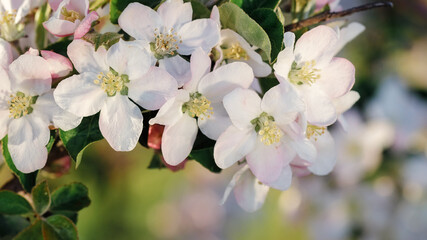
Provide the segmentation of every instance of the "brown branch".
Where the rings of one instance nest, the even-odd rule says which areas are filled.
[[[378,2],[370,3],[338,12],[334,12],[326,11],[318,14],[314,16],[300,21],[296,23],[290,24],[285,26],[285,32],[290,31],[295,31],[300,29],[306,27],[325,21],[346,16],[354,13],[368,10],[376,8],[387,7],[393,7],[393,3],[390,1],[380,1]]]

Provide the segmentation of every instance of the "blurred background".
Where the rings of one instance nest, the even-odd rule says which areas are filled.
[[[344,48],[340,55],[349,59],[356,67],[356,84],[354,88],[362,97],[354,108],[347,113],[348,131],[344,132],[341,126],[333,126],[331,131],[335,138],[338,151],[337,164],[333,173],[325,177],[313,176],[294,178],[292,188],[284,192],[271,190],[262,209],[254,213],[247,213],[240,209],[231,195],[224,206],[219,205],[222,195],[236,168],[227,169],[219,175],[211,173],[194,161],[188,161],[184,170],[173,172],[168,169],[146,169],[154,152],[140,146],[130,153],[118,153],[113,151],[104,140],[89,147],[78,170],[72,169],[64,176],[49,183],[54,187],[77,180],[88,186],[92,205],[80,212],[78,224],[80,239],[312,239],[334,240],[339,239],[427,239],[427,0],[394,0],[394,9],[377,9],[351,16],[349,20],[360,22],[366,26],[366,31]],[[341,5],[344,9],[362,4],[369,1],[342,0]]]

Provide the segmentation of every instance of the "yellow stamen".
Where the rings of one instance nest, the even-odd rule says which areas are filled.
[[[241,46],[239,43],[233,43],[230,47],[224,48],[222,49],[223,53],[223,57],[224,59],[243,60],[248,60],[248,56],[246,52]]]
[[[27,96],[25,96],[25,94],[21,92],[17,92],[15,95],[13,94],[10,95],[10,99],[8,102],[10,115],[8,116],[11,118],[17,119],[23,116],[25,116],[33,112],[33,108],[30,106],[36,102],[37,97]]]
[[[263,112],[259,117],[252,120],[251,123],[254,125],[255,129],[261,138],[259,139],[266,145],[271,145],[277,143],[279,143],[283,134],[282,129],[278,128],[275,122],[273,117],[268,115],[267,113]]]
[[[98,78],[93,81],[96,85],[100,85],[102,89],[106,92],[109,97],[115,96],[118,92],[123,95],[127,95],[128,89],[126,85],[129,81],[127,75],[120,75],[112,69],[110,69],[110,70],[106,75],[104,72],[100,72],[97,76],[97,77]]]
[[[206,97],[201,94],[197,92],[195,93],[191,93],[190,96],[190,100],[187,102],[183,104],[183,109],[182,107],[183,112],[188,114],[189,116],[193,117],[197,117],[203,120],[204,120],[204,117],[210,118],[213,113],[213,109],[210,105],[211,103]]]
[[[74,23],[77,20],[82,20],[83,18],[83,16],[79,13],[73,10],[69,10],[65,7],[64,6],[61,10],[61,15],[62,15],[64,20],[70,21]]]
[[[312,138],[310,137],[314,137],[315,141],[317,141],[318,137],[324,134],[326,130],[326,127],[322,127],[313,125],[308,124],[310,125],[307,125],[306,134],[307,138],[310,139]]]
[[[168,31],[164,29],[161,32],[160,30],[156,28],[154,33],[155,39],[155,40],[151,45],[151,49],[155,54],[157,58],[161,59],[165,56],[172,56],[178,53],[175,52],[179,49],[179,48],[178,44],[182,43],[181,37],[175,32],[174,28],[172,28]]]
[[[318,73],[320,70],[316,68],[315,67],[316,63],[313,59],[313,61],[303,62],[302,66],[298,66],[294,61],[294,63],[290,72],[289,73],[289,78],[292,83],[298,85],[306,84],[310,85],[314,83],[314,82],[321,77]]]
[[[16,16],[16,10],[13,10],[10,12],[7,11],[0,13],[0,24],[14,24],[14,23]]]

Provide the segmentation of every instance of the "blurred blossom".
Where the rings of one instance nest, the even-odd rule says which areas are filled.
[[[403,195],[404,199],[410,202],[419,202],[426,199],[427,195],[427,158],[421,155],[407,160],[406,159],[402,173],[403,187]]]
[[[394,219],[394,224],[395,225],[391,226],[393,236],[397,239],[424,239],[427,235],[427,230],[426,226],[427,220],[427,202],[425,201],[422,203],[418,204],[402,201],[397,207],[396,212],[396,216],[392,219]]]

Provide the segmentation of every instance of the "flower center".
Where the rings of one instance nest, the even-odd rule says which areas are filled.
[[[7,11],[0,13],[0,24],[14,24],[14,23],[16,16],[16,10],[13,10],[10,12]]]
[[[32,104],[35,104],[37,100],[38,96],[27,96],[23,93],[18,91],[15,95],[11,94],[10,96],[10,100],[8,102],[10,115],[8,116],[11,118],[17,119],[21,117],[32,113],[33,111]]]
[[[166,56],[170,57],[176,55],[179,48],[178,44],[182,43],[181,37],[177,35],[177,34],[173,28],[167,31],[164,28],[162,32],[157,28],[156,28],[154,33],[155,37],[155,41],[152,43],[150,43],[151,50],[152,50],[154,54],[157,59],[162,59]]]
[[[279,143],[283,134],[282,129],[278,128],[275,122],[273,117],[264,112],[259,116],[260,117],[254,119],[250,122],[254,125],[255,130],[261,138],[260,140],[266,145],[271,145],[275,143]]]
[[[298,85],[306,84],[310,85],[314,83],[316,80],[320,78],[320,76],[318,73],[320,70],[314,67],[316,63],[313,59],[313,61],[304,62],[303,64],[299,66],[294,62],[292,65],[291,71],[289,73],[289,78],[292,83]]]
[[[77,20],[81,20],[84,18],[79,13],[73,10],[69,10],[65,7],[64,6],[61,10],[61,14],[63,17],[63,19],[74,23]]]
[[[0,12],[0,21],[1,37],[7,41],[13,41],[23,36],[24,34],[23,30],[24,26],[23,24],[15,24],[16,13],[17,11],[16,10],[12,10],[11,12],[6,11],[4,12]]]
[[[128,88],[125,84],[130,82],[128,75],[123,74],[119,75],[114,69],[110,68],[110,70],[106,75],[104,72],[100,72],[97,76],[97,79],[94,80],[94,83],[101,86],[102,89],[106,92],[109,97],[111,97],[115,96],[118,92],[122,95],[127,95],[128,93]]]
[[[224,59],[243,60],[248,60],[248,56],[246,52],[241,46],[239,43],[233,43],[232,45],[228,47],[222,48],[223,53],[223,57]]]
[[[306,133],[307,138],[310,139],[311,139],[313,136],[316,142],[318,138],[318,137],[324,134],[326,130],[326,127],[322,127],[308,124],[307,126]]]
[[[190,117],[200,117],[203,121],[205,117],[210,118],[210,117],[213,113],[213,109],[210,105],[211,103],[206,97],[201,94],[197,92],[193,93],[190,93],[190,99],[188,102],[184,103],[182,109],[183,113],[187,113]]]

